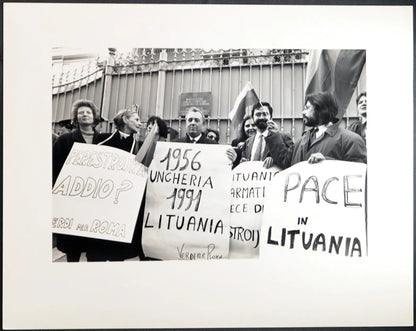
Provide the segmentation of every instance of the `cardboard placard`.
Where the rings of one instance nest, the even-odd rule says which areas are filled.
[[[276,166],[268,169],[264,168],[262,161],[250,161],[239,164],[232,172],[232,182],[231,193],[232,199],[230,207],[230,212],[231,216],[230,223],[230,249],[229,258],[253,258],[258,257],[260,244],[260,233],[262,221],[264,205],[264,200],[266,196],[266,186],[274,177],[279,171]]]
[[[298,254],[325,254],[333,256],[352,258],[367,256],[366,192],[366,164],[352,162],[328,160],[315,164],[301,162],[279,173],[266,189],[266,198],[261,237],[260,256],[267,258],[292,257]]]
[[[229,146],[219,145],[193,144],[158,142],[149,171],[143,227],[142,244],[145,255],[149,257],[166,260],[222,259],[228,257],[229,245],[229,215],[231,176],[231,166],[225,152]]]
[[[52,232],[123,242],[127,243],[131,242],[147,178],[147,168],[136,161],[134,155],[119,149],[107,146],[75,143],[70,152],[52,190],[53,198]]]

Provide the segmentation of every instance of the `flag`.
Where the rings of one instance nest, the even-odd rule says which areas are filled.
[[[249,81],[245,86],[239,94],[236,99],[233,107],[229,114],[229,118],[235,130],[243,120],[246,115],[251,115],[251,110],[254,105],[260,101],[256,94],[253,87]]]
[[[348,106],[361,74],[362,69],[366,61],[366,50],[315,50],[311,51],[306,74],[306,84],[305,95],[312,93],[328,91],[333,93],[339,108],[337,117],[341,120]]]
[[[136,161],[141,163],[146,166],[149,167],[150,164],[153,158],[153,156],[158,138],[158,135],[156,135],[156,131],[158,128],[157,124],[155,123],[151,130],[146,137],[141,147],[137,153],[135,159]]]

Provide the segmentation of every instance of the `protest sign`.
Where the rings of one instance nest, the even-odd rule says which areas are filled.
[[[147,178],[147,168],[135,160],[135,155],[112,147],[87,144],[75,143],[70,152],[52,190],[53,196],[53,207],[52,232],[109,240],[127,243],[131,242]]]
[[[316,164],[301,162],[277,174],[266,190],[266,198],[263,222],[261,232],[260,257],[278,257],[289,254],[293,257],[298,254],[324,254],[334,256],[354,258],[367,256],[366,192],[366,164],[342,161],[326,160]]]
[[[276,167],[265,169],[262,161],[255,161],[251,162],[243,162],[232,170],[232,178],[230,214],[230,247],[229,258],[247,258],[258,257],[259,253],[260,239],[260,232],[262,220],[266,186],[279,171]]]
[[[229,217],[231,173],[230,161],[227,157],[225,151],[229,146],[221,145],[193,144],[158,142],[151,165],[150,164],[143,225],[142,244],[145,255],[149,257],[166,260],[220,259],[228,257],[229,245]]]

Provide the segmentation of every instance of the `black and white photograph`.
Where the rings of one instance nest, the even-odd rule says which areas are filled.
[[[196,328],[413,326],[413,42],[412,6],[331,6],[135,4],[11,4],[5,4],[4,179],[3,328],[14,329]],[[25,120],[33,129],[24,133],[15,126]],[[393,114],[400,114],[400,126],[393,127]],[[391,129],[398,130],[396,139],[387,138]],[[367,114],[367,92],[371,111]]]
[[[108,48],[104,58],[98,52],[89,54],[76,49],[54,48],[53,53],[52,102],[53,134],[53,205],[54,261],[113,261],[158,259],[181,260],[243,258],[260,257],[262,238],[267,237],[267,244],[284,246],[286,230],[282,233],[281,244],[267,236],[267,226],[261,231],[263,213],[281,202],[271,223],[281,224],[280,218],[288,219],[288,208],[298,208],[299,218],[308,219],[311,207],[323,223],[313,226],[318,235],[309,234],[309,240],[302,231],[302,248],[308,250],[358,258],[367,255],[366,196],[366,105],[365,50],[243,49],[156,49],[134,48],[123,53],[114,48]],[[332,228],[319,215],[331,212],[324,203],[341,208],[336,211],[345,218]],[[268,184],[285,193],[282,201],[274,195],[269,198],[270,206],[265,205]],[[294,249],[298,229],[292,229],[288,234],[290,249]],[[294,178],[292,166],[301,162],[309,163]],[[348,164],[342,161],[361,163],[361,170],[350,170]],[[277,185],[276,175],[283,170],[283,185]],[[333,168],[345,168],[342,174],[327,174]],[[289,193],[302,196],[289,203],[286,197]],[[75,143],[93,144],[94,148],[76,147]],[[113,149],[120,149],[133,155],[119,155]],[[329,168],[323,171],[319,164],[328,164]],[[317,172],[324,172],[320,184]],[[355,215],[346,216],[352,207]],[[70,125],[71,131],[63,134]]]

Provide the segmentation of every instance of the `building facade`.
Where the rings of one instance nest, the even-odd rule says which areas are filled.
[[[186,107],[193,103],[203,108],[207,118],[207,127],[220,131],[220,143],[227,144],[236,136],[228,117],[237,96],[247,82],[251,82],[260,100],[268,102],[272,105],[274,110],[273,117],[281,130],[290,134],[295,141],[303,132],[302,114],[306,73],[309,55],[308,50],[294,49],[231,49],[225,50],[136,48],[125,54],[119,54],[115,48],[108,48],[108,56],[104,59],[97,59],[94,66],[89,66],[87,70],[81,71],[76,69],[54,75],[52,91],[52,118],[54,123],[71,118],[71,104],[78,99],[90,99],[99,107],[103,122],[98,130],[105,131],[113,130],[112,118],[120,109],[136,107],[143,122],[153,115],[163,118],[179,135],[183,135],[185,130],[184,113]],[[349,106],[345,112],[342,126],[358,119],[355,97],[366,89],[365,66]]]

